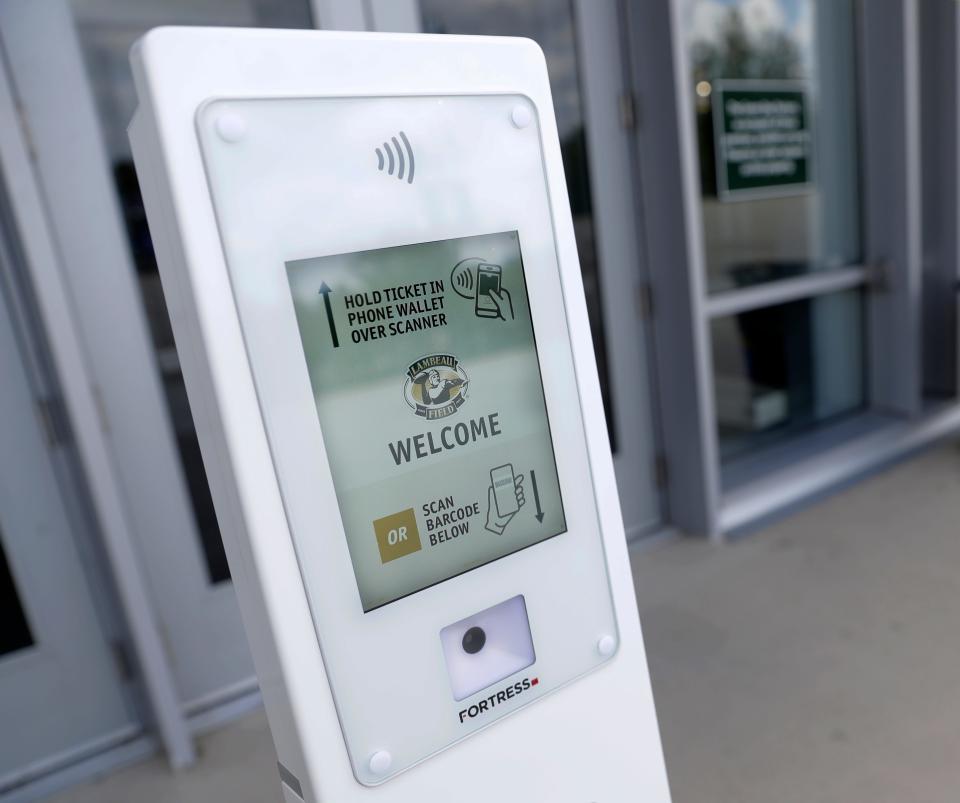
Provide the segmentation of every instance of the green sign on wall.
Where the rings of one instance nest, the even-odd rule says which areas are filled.
[[[761,195],[781,195],[804,191],[809,185],[811,174],[811,137],[805,87],[797,82],[753,81],[715,81],[713,88],[713,107],[714,145],[716,157],[718,197],[722,200],[733,200]]]

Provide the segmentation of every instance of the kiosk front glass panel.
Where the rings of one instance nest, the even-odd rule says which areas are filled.
[[[548,190],[539,110],[527,95],[493,93],[470,95],[210,100],[197,111],[197,128],[227,269],[283,508],[293,543],[325,667],[354,772],[360,782],[373,785],[606,663],[616,651],[617,632],[558,259],[558,232]],[[390,770],[371,768],[371,755],[385,747],[391,752]]]

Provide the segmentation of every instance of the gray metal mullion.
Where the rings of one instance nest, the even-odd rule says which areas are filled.
[[[864,229],[864,258],[866,262],[888,266],[882,286],[871,294],[868,310],[869,334],[870,401],[874,408],[913,417],[921,412],[920,314],[921,268],[920,128],[919,107],[918,0],[870,0],[860,4],[862,142]]]
[[[319,29],[343,31],[365,31],[370,29],[367,4],[356,0],[309,0],[315,28]]]
[[[421,12],[419,0],[368,0],[369,16],[369,30],[374,31],[417,33],[422,32],[422,25]]]
[[[664,450],[669,473],[667,500],[671,522],[684,531],[718,537],[719,469],[715,410],[712,389],[708,321],[705,311],[705,258],[700,203],[699,171],[689,69],[682,27],[683,8],[680,0],[667,3],[623,4],[630,45],[632,79],[637,96],[639,124],[636,130],[638,181],[644,239],[653,295],[654,347]]]

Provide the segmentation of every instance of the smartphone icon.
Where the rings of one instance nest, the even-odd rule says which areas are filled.
[[[478,276],[475,306],[475,314],[479,317],[489,317],[496,318],[500,317],[499,307],[491,296],[491,291],[500,294],[501,288],[501,278],[502,270],[501,266],[487,263],[479,263],[478,268]]]
[[[515,484],[515,477],[512,464],[505,464],[490,471],[491,484],[494,491],[494,499],[498,515],[502,517],[511,515],[519,511],[519,506]]]

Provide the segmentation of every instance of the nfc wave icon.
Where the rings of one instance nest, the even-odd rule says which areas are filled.
[[[464,298],[471,299],[475,298],[475,283],[473,269],[475,265],[470,263],[478,263],[479,259],[465,259],[458,263],[454,268],[451,274],[451,281],[456,292]]]
[[[382,171],[386,170],[389,175],[394,175],[396,167],[396,177],[402,181],[406,176],[407,183],[412,183],[414,179],[415,165],[414,153],[408,138],[402,130],[398,134],[404,148],[395,136],[391,137],[389,142],[384,142],[381,147],[375,148],[378,161],[378,170]]]

